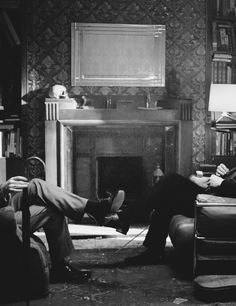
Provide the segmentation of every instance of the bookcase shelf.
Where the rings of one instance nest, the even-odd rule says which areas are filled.
[[[0,180],[3,181],[11,176],[19,174],[19,168],[22,162],[22,147],[21,124],[21,108],[22,86],[22,62],[24,39],[23,18],[21,13],[22,8],[19,1],[9,0],[11,1],[4,1],[4,4],[1,3],[0,8],[1,20],[0,43],[1,47],[0,68],[1,66],[0,75]]]
[[[209,83],[220,84],[236,84],[236,0],[211,0],[207,2],[208,14],[207,46],[208,44],[208,71]],[[208,144],[208,158],[207,162],[214,163],[224,162],[229,166],[236,165],[236,122],[226,122],[214,124],[215,120],[219,119],[220,113],[212,112],[210,116],[211,122],[209,133],[210,138]]]
[[[0,157],[5,157],[9,158],[10,157],[14,157],[21,158],[22,156],[22,138],[20,130],[20,126],[19,122],[15,123],[11,122],[13,123],[0,123]]]
[[[215,155],[222,155],[229,156],[236,155],[236,130],[224,129],[218,129],[220,130],[215,130],[215,147],[216,145],[215,151]]]
[[[0,184],[4,182],[8,179],[13,176],[19,175],[23,175],[23,170],[22,147],[22,137],[20,131],[20,122],[12,122],[11,123],[3,122],[0,123]]]
[[[211,63],[211,83],[236,83],[236,17],[236,5],[235,0],[210,0],[208,8],[209,8],[208,14],[211,18],[209,23],[210,31],[210,41]]]

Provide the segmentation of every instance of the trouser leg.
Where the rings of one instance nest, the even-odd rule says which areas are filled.
[[[73,248],[72,242],[64,216],[76,221],[81,221],[87,206],[88,200],[72,193],[66,191],[59,187],[49,184],[41,179],[34,179],[29,183],[28,190],[30,205],[30,210],[35,212],[31,214],[31,231],[33,232],[42,226],[46,234],[49,246],[50,255],[54,261],[59,259],[64,256],[68,256]],[[19,192],[12,197],[11,204],[21,220],[21,213],[23,202],[23,193]],[[101,207],[100,203],[95,203],[89,206],[95,206],[99,212]]]
[[[66,256],[70,255],[74,248],[65,218],[62,213],[57,210],[50,208],[34,205],[30,205],[30,230],[33,234],[37,229],[43,228],[45,232],[49,248],[52,265],[55,265],[63,260]],[[23,225],[22,224],[22,212],[18,210],[15,214],[16,221],[19,226]]]
[[[166,239],[168,235],[169,224],[171,219],[171,214],[163,212],[162,213],[158,212],[160,211],[154,210],[151,215],[151,218],[149,228],[144,241],[143,244],[145,247],[155,252],[155,253],[159,253],[162,254],[166,243]]]
[[[42,227],[44,228],[48,243],[52,263],[59,262],[71,253],[73,249],[73,245],[65,218],[65,216],[75,219],[79,219],[82,218],[87,201],[87,199],[82,198],[71,193],[65,191],[57,186],[51,185],[40,179],[34,179],[29,184],[28,190],[30,205],[30,227],[31,233]],[[21,211],[23,203],[23,193],[19,192],[12,197],[11,204],[14,208],[17,222],[20,226],[22,222],[22,213]]]
[[[186,216],[193,217],[194,211],[194,205],[195,199],[197,194],[202,192],[204,190],[198,186],[189,180],[189,179],[177,174],[171,174],[163,177],[161,181],[154,186],[148,199],[147,206],[150,207],[154,210],[151,216],[150,224],[148,232],[143,243],[145,247],[158,251],[162,253],[164,249],[171,219],[174,215],[178,214],[182,214]]]
[[[86,199],[72,193],[68,192],[61,188],[57,186],[48,183],[40,179],[34,179],[30,181],[28,189],[30,204],[34,204],[39,206],[50,207],[58,209],[63,215],[68,217],[73,220],[79,221],[83,216],[88,199]],[[11,203],[13,207],[14,207],[15,211],[21,210],[22,204],[22,194],[21,192],[12,197]]]

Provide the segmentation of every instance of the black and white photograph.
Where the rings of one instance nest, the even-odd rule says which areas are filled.
[[[154,306],[196,305],[236,306],[236,0],[0,0],[0,271],[0,306]]]

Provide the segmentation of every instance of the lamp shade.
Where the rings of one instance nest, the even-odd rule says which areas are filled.
[[[209,108],[208,106],[209,111],[222,112],[236,112],[236,84],[211,84],[210,90],[209,101]]]

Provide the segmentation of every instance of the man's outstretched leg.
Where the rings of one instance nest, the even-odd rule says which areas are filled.
[[[123,203],[125,198],[125,194],[123,190],[119,190],[115,195],[109,198],[96,201],[84,198],[70,192],[65,191],[65,190],[57,186],[48,183],[40,179],[34,179],[29,182],[28,189],[30,199],[32,204],[40,206],[48,207],[59,210],[62,214],[72,220],[78,221],[79,222],[82,218],[85,212],[91,215],[97,220],[98,224],[102,224],[104,218],[107,214],[111,213],[118,211]],[[22,209],[22,192],[15,194],[11,200],[11,204],[14,208],[16,212],[17,211]]]

